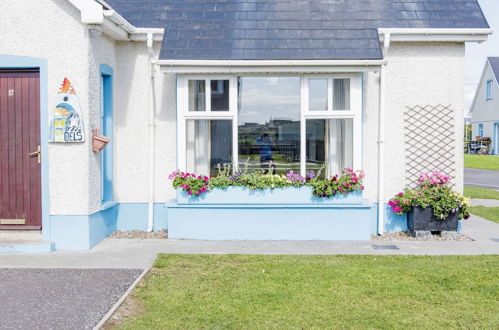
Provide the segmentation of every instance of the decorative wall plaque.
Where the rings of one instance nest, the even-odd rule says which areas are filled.
[[[84,142],[84,137],[83,120],[80,109],[78,100],[74,88],[68,79],[65,77],[57,96],[57,102],[53,114],[53,118],[51,124],[51,142],[71,143],[78,142]]]

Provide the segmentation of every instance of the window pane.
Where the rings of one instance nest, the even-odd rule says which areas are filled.
[[[311,79],[308,81],[309,99],[309,111],[324,111],[328,110],[328,79]]]
[[[186,152],[187,168],[188,172],[205,175],[216,175],[218,171],[216,167],[232,164],[232,120],[187,120],[186,127],[186,144],[187,148]]]
[[[211,86],[211,111],[229,111],[229,80],[212,80],[210,84]]]
[[[333,90],[333,110],[350,110],[350,79],[334,79]]]
[[[339,173],[344,169],[353,167],[353,119],[333,119],[331,120],[315,119],[313,120],[307,120],[306,127],[306,154],[307,158],[306,167],[307,172],[313,171],[317,174],[320,169],[320,177],[329,177]]]
[[[238,109],[239,114],[238,119],[239,169],[245,171],[270,170],[275,173],[287,173],[290,169],[299,173],[300,165],[300,77],[240,77],[238,81],[239,104]]]
[[[189,107],[189,111],[205,111],[206,107],[205,103],[206,103],[205,80],[188,80]]]

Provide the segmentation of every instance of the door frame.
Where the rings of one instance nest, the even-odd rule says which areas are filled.
[[[41,196],[42,232],[44,241],[50,241],[50,220],[49,197],[49,173],[48,134],[48,88],[47,84],[48,78],[48,70],[47,72],[48,62],[46,59],[18,56],[4,55],[0,53],[0,69],[38,69],[40,77],[40,125],[41,161]]]

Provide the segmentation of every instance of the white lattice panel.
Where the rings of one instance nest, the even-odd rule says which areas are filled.
[[[411,187],[415,187],[420,174],[438,170],[454,178],[456,173],[455,144],[455,129],[454,112],[450,105],[446,106],[440,105],[434,106],[428,105],[423,107],[417,106],[411,108],[407,107],[404,114],[405,130],[406,176],[406,183]]]

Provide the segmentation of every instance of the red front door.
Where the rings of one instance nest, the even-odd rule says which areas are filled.
[[[0,69],[0,229],[41,229],[41,170],[39,153],[40,139],[40,97],[39,72],[34,70],[26,70],[20,69],[4,70]]]

